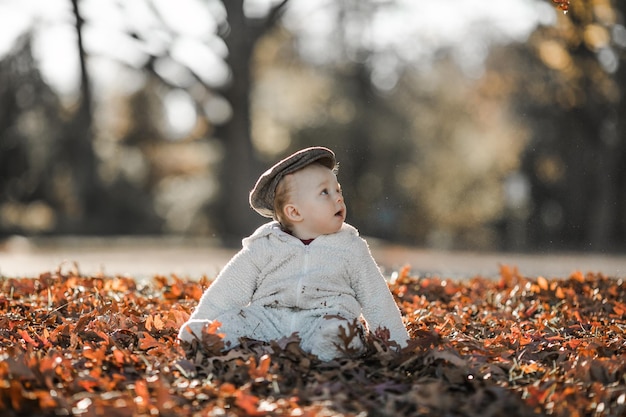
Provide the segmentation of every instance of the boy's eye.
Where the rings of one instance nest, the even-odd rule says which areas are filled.
[[[328,194],[328,190],[327,189],[323,189],[321,192],[322,195],[326,195]]]

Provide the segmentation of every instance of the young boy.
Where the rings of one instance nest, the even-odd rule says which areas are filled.
[[[265,341],[276,340],[298,332],[303,349],[326,361],[341,356],[340,325],[347,332],[349,325],[360,317],[364,318],[370,331],[387,328],[392,340],[405,347],[409,338],[397,306],[365,242],[355,228],[345,223],[346,207],[336,175],[335,154],[327,148],[315,147],[299,151],[279,162],[260,176],[250,195],[250,205],[261,215],[275,220],[261,226],[250,236],[243,240],[243,247],[225,267],[203,295],[195,311],[179,331],[179,339],[188,342],[201,337],[203,327],[216,319],[221,324],[219,331],[224,334],[226,347],[234,347],[242,337]],[[362,341],[355,337],[349,346],[353,349],[362,349]]]

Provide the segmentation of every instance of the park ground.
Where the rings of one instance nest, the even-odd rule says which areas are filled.
[[[215,240],[171,237],[119,237],[111,238],[77,237],[33,238],[13,237],[0,242],[0,276],[11,277],[29,277],[60,268],[72,268],[76,265],[81,274],[129,275],[137,279],[150,278],[155,275],[166,275],[175,274],[182,278],[214,277],[237,250],[220,247]],[[555,252],[528,253],[455,251],[436,250],[397,245],[373,239],[368,239],[373,255],[385,273],[390,274],[405,266],[410,266],[413,274],[422,276],[435,275],[445,278],[460,279],[482,276],[488,278],[499,276],[500,265],[516,266],[522,275],[531,277],[566,278],[575,271],[601,273],[611,277],[626,277],[626,255],[590,253]]]

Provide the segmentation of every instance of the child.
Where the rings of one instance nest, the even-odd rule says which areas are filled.
[[[298,332],[303,350],[314,354],[325,361],[341,356],[340,325],[347,332],[349,325],[362,316],[369,330],[387,329],[392,340],[403,346],[407,345],[408,336],[398,308],[365,242],[355,228],[345,223],[346,209],[340,186],[335,176],[336,164],[334,152],[322,146],[302,150],[277,163],[260,177],[250,195],[250,205],[261,215],[275,220],[261,226],[250,236],[243,240],[243,247],[225,267],[203,295],[195,311],[181,329],[178,337],[186,343],[201,337],[203,327],[216,319],[221,324],[219,331],[225,334],[225,346],[234,347],[242,337],[265,341],[276,340]],[[354,338],[348,347],[358,350],[363,347],[360,338]]]

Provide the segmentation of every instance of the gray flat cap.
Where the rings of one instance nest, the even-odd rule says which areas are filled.
[[[331,150],[324,147],[312,147],[301,150],[278,162],[260,176],[250,194],[249,201],[252,208],[264,217],[273,217],[274,211],[274,201],[276,188],[280,180],[285,176],[303,168],[312,163],[317,161],[330,169],[334,169],[336,164],[335,154]]]

